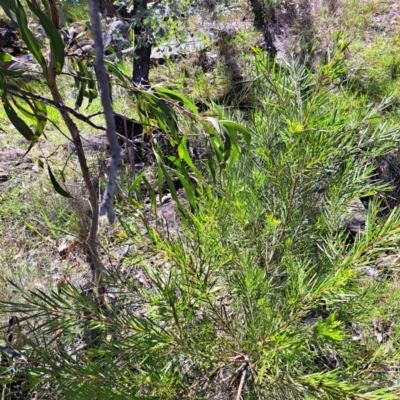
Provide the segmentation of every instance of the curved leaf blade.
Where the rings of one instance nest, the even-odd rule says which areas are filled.
[[[64,42],[61,37],[57,29],[53,24],[51,20],[40,10],[33,5],[29,0],[26,0],[29,8],[38,18],[49,40],[55,56],[57,67],[57,73],[61,73],[62,71],[65,59]]]
[[[22,136],[26,139],[32,142],[36,141],[36,136],[25,122],[19,117],[7,98],[4,92],[3,94],[2,99],[4,109],[9,119],[14,126]]]
[[[58,193],[62,196],[68,198],[72,198],[73,196],[68,192],[62,188],[55,178],[51,170],[50,166],[48,166],[48,168],[50,179],[54,189]]]
[[[182,103],[191,111],[196,115],[198,115],[199,114],[197,109],[195,105],[189,100],[183,96],[175,92],[162,87],[156,87],[155,89],[157,94],[166,98],[168,98],[174,100],[179,101]]]
[[[12,61],[13,58],[12,57],[10,54],[2,52],[0,52],[0,62],[8,62]]]
[[[195,209],[196,205],[195,196],[189,182],[186,180],[184,176],[177,171],[175,170],[174,172],[181,182],[187,196],[191,208],[192,213]]]
[[[230,121],[224,120],[220,120],[219,123],[227,128],[234,129],[232,130],[238,131],[242,134],[244,139],[246,143],[249,150],[251,143],[251,134],[243,125]]]
[[[20,34],[26,45],[32,54],[38,62],[42,68],[43,72],[47,78],[48,75],[48,70],[47,66],[46,61],[43,54],[40,49],[39,43],[38,42],[29,29],[25,12],[21,3],[17,1],[15,12],[17,18],[18,28]]]

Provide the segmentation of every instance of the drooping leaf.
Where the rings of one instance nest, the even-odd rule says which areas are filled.
[[[0,73],[0,93],[1,95],[5,95],[7,92],[7,83],[4,75],[1,70]]]
[[[177,126],[177,121],[175,113],[172,108],[167,105],[163,100],[158,98],[154,94],[141,92],[140,97],[144,97],[148,102],[142,102],[147,104],[147,109],[156,120],[160,127],[163,131],[167,132],[169,131],[172,135],[173,142],[170,143],[173,145],[179,142],[179,134]]]
[[[89,71],[84,63],[80,62],[80,65],[81,71],[88,80],[87,85],[87,89],[84,94],[88,99],[88,103],[87,107],[89,107],[93,100],[98,97],[98,93],[97,93],[95,81],[91,72],[89,72]]]
[[[225,127],[233,129],[242,133],[243,137],[246,142],[248,149],[250,148],[251,140],[251,135],[249,131],[242,125],[231,121],[224,120],[220,120],[219,123]]]
[[[13,59],[11,55],[7,53],[0,52],[0,62],[9,62],[13,60],[11,59]]]
[[[47,121],[47,108],[45,104],[39,101],[33,99],[29,99],[28,102],[32,110],[36,117],[36,130],[35,135],[37,140],[41,136],[44,131]],[[24,89],[32,93],[36,93],[36,89],[28,83],[23,83]]]
[[[192,213],[194,210],[196,205],[195,196],[193,191],[191,187],[189,182],[186,180],[184,176],[177,171],[175,170],[174,172],[181,182],[184,189],[190,205],[191,207]]]
[[[208,167],[210,171],[213,178],[214,184],[216,181],[216,167],[215,160],[210,151],[209,149],[206,153],[207,160],[208,162]]]
[[[156,214],[157,216],[157,202],[154,190],[153,189],[148,181],[145,176],[143,176],[143,180],[145,184],[148,191],[151,202],[152,210],[155,216]]]
[[[223,131],[225,140],[224,141],[223,155],[225,163],[228,160],[231,155],[232,146],[232,142],[230,138],[229,133],[228,135],[225,129]]]
[[[224,127],[225,129],[225,142],[229,142],[230,146],[229,150],[229,154],[231,157],[228,169],[233,166],[233,165],[239,157],[241,150],[238,142],[237,135],[235,130],[231,128]]]
[[[125,86],[127,82],[123,74],[112,64],[107,64],[107,68],[109,72],[119,79]]]
[[[36,135],[37,137],[41,135],[44,131],[47,121],[47,108],[45,104],[39,101],[34,100],[33,102],[34,106],[34,111],[37,117],[38,121],[36,129]]]
[[[38,62],[42,68],[43,72],[46,77],[48,76],[48,71],[46,61],[42,52],[40,46],[38,42],[32,33],[29,29],[25,12],[21,3],[17,0],[16,5],[15,13],[17,18],[18,27],[17,27],[20,34],[26,45],[32,54]]]
[[[86,83],[82,81],[78,80],[76,80],[78,88],[78,92],[75,104],[76,107],[79,108],[82,106],[84,95],[86,87]]]
[[[57,73],[61,73],[62,71],[65,59],[64,42],[60,34],[57,29],[53,24],[46,14],[36,7],[28,0],[26,0],[27,4],[30,9],[38,18],[49,40],[55,56],[57,67]]]
[[[180,158],[185,160],[185,161],[193,171],[193,173],[194,171],[200,180],[202,176],[202,175],[200,171],[195,166],[192,161],[187,148],[186,137],[187,139],[186,134],[181,140],[181,141],[178,147],[178,153]]]
[[[78,57],[74,57],[72,60],[77,67],[78,71],[69,67],[68,69],[71,74],[75,76],[75,83],[78,90],[78,94],[76,103],[79,107],[82,105],[83,97],[88,98],[88,103],[87,108],[92,103],[93,99],[97,98],[98,96],[96,89],[95,79],[94,81],[93,75],[88,69],[84,62]]]
[[[29,107],[24,104],[20,101],[16,99],[13,99],[13,102],[16,108],[18,109],[20,113],[30,120],[35,123],[37,122],[37,118],[33,110]]]
[[[46,16],[51,20],[51,12],[50,5],[48,1],[49,0],[42,0],[42,1],[44,8]],[[59,12],[61,11],[60,9]]]
[[[176,203],[185,223],[187,218],[186,213],[177,195],[176,189],[173,181],[167,170],[164,165],[160,155],[156,152],[154,153],[158,162],[158,165],[161,170],[164,177],[166,181],[172,197]]]
[[[183,96],[173,91],[160,87],[155,87],[156,93],[160,96],[171,99],[179,101],[184,104],[187,108],[195,114],[198,115],[198,111],[195,105],[189,100]]]
[[[226,162],[230,159],[228,167],[229,168],[235,163],[239,156],[241,151],[236,132],[237,130],[243,133],[247,144],[250,145],[250,135],[246,128],[239,124],[234,123],[230,121],[223,121],[210,117],[206,119],[211,122],[214,128],[214,133],[210,132],[211,136],[211,141],[213,145],[217,159],[223,168],[227,167]],[[223,143],[221,140],[222,137]]]
[[[48,170],[51,182],[56,192],[60,194],[62,196],[67,198],[71,198],[73,197],[71,194],[61,187],[61,186],[57,181],[54,176],[51,170],[50,166],[48,166]]]
[[[5,76],[7,76],[16,77],[21,75],[25,72],[27,71],[23,70],[9,70],[2,68],[0,68],[0,72]]]
[[[223,117],[223,113],[222,110],[220,106],[213,102],[212,103],[213,106],[217,112],[218,116],[218,118],[220,121]]]
[[[15,27],[17,24],[17,19],[15,14],[16,6],[15,1],[13,0],[0,0],[0,4],[2,7],[7,16],[10,18],[14,25]]]
[[[3,105],[5,111],[7,115],[11,122],[21,135],[31,142],[36,141],[36,137],[24,120],[19,117],[14,109],[10,103],[6,95],[3,93],[2,97]]]
[[[128,191],[128,198],[131,204],[132,204],[137,207],[142,208],[143,208],[132,196],[132,192],[138,187],[140,190],[140,185],[139,185],[146,172],[147,171],[143,171],[142,173],[137,176],[133,183],[129,186]]]
[[[123,73],[127,76],[129,76],[131,72],[125,67],[126,66],[120,63],[115,63],[116,67]]]

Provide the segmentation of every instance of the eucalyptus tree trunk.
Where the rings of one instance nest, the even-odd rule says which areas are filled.
[[[103,14],[105,14],[110,17],[114,16],[116,15],[116,11],[115,7],[111,1],[107,0],[98,0],[98,7],[99,11]]]
[[[149,87],[149,78],[150,60],[152,45],[152,43],[144,37],[145,30],[143,26],[143,18],[134,24],[135,57],[132,75],[132,80],[135,84],[144,86],[145,87]],[[98,8],[101,13],[111,17],[115,16],[125,20],[133,20],[138,13],[140,9],[147,10],[148,6],[148,0],[133,0],[133,8],[131,12],[127,11],[126,7],[117,7],[112,0],[97,0]],[[160,4],[160,0],[156,2]]]
[[[149,87],[149,79],[150,59],[151,55],[152,43],[148,39],[143,39],[144,29],[142,22],[138,20],[134,28],[135,52],[136,58],[134,62],[132,77],[133,82],[138,85],[141,85],[145,87]],[[148,0],[134,0],[134,11],[133,15],[135,15],[140,8],[147,10]]]

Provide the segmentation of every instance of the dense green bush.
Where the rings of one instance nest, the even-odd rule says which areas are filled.
[[[370,200],[364,231],[351,240],[342,224],[352,200],[384,192],[385,185],[371,179],[374,173],[374,158],[392,149],[398,139],[399,129],[385,124],[377,126],[373,120],[377,110],[368,108],[351,113],[335,92],[342,71],[341,52],[347,45],[343,42],[331,59],[314,75],[298,64],[279,67],[258,54],[255,60],[259,75],[254,84],[254,108],[247,116],[247,123],[252,132],[252,146],[247,152],[244,142],[240,161],[230,170],[209,171],[197,194],[198,207],[171,233],[161,224],[152,225],[137,209],[119,222],[132,248],[122,269],[109,268],[104,277],[109,292],[101,307],[90,293],[62,282],[56,292],[21,292],[23,301],[3,304],[3,310],[21,316],[18,349],[29,362],[16,362],[11,375],[9,367],[2,367],[8,382],[11,377],[43,398],[152,399],[394,399],[398,398],[398,328],[394,322],[398,316],[399,295],[393,291],[395,271],[386,265],[378,277],[368,275],[380,253],[395,247],[400,239],[400,211],[396,209],[384,218],[378,217],[379,203]],[[374,330],[376,324],[392,327],[378,339]],[[205,171],[213,164],[204,163]]]

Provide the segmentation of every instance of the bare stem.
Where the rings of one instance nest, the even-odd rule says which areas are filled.
[[[89,0],[90,10],[90,17],[92,30],[94,41],[94,45],[96,64],[96,73],[100,88],[102,104],[103,106],[107,129],[107,134],[110,146],[111,161],[108,182],[100,209],[100,215],[107,214],[109,222],[113,224],[115,217],[113,202],[114,190],[117,176],[117,172],[121,167],[121,161],[120,148],[116,134],[114,116],[111,103],[108,81],[104,59],[104,50],[99,11],[99,4],[97,0]]]
[[[239,387],[237,393],[236,400],[240,400],[244,384],[247,371],[247,369],[244,369],[244,371],[242,373],[240,382]]]
[[[100,293],[102,293],[102,266],[98,254],[97,235],[99,216],[98,204],[95,189],[91,179],[90,174],[81,139],[79,130],[66,109],[62,108],[60,112],[65,123],[72,137],[84,181],[89,194],[89,199],[92,209],[92,216],[91,225],[87,242],[90,254],[90,263],[95,284]],[[64,104],[57,87],[56,76],[56,61],[53,49],[51,48],[49,65],[48,69],[49,73],[48,79],[48,84],[54,101],[59,104]],[[49,0],[53,24],[58,28],[58,14],[55,0]]]

